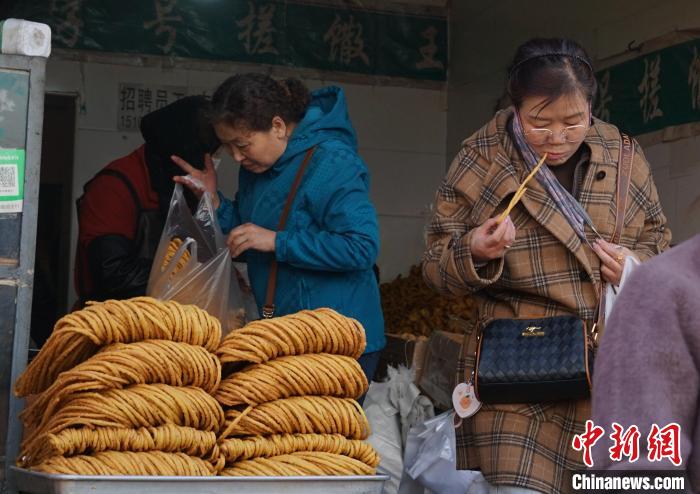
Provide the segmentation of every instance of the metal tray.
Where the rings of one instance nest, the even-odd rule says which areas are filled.
[[[382,494],[384,482],[390,477],[384,475],[366,476],[288,477],[168,477],[146,476],[88,476],[48,474],[33,472],[13,466],[8,470],[9,484],[18,492],[32,494],[209,494],[253,493],[258,494],[308,494],[312,493],[327,494]]]

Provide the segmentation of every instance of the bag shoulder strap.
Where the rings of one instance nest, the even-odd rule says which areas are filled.
[[[628,198],[630,185],[635,143],[627,134],[621,133],[620,148],[620,154],[618,166],[617,177],[616,207],[615,226],[611,242],[617,244],[620,240],[621,235],[624,224],[625,214]]]
[[[123,172],[113,169],[103,169],[84,185],[83,190],[83,195],[76,202],[76,207],[79,209],[83,197],[91,183],[101,176],[112,176],[122,181],[127,188],[132,198],[137,209],[137,215],[143,210],[138,194],[131,181]]]
[[[315,150],[315,146],[308,150],[297,172],[296,176],[289,193],[278,224],[277,231],[283,231],[295,197],[307,166]],[[276,290],[276,286],[278,266],[276,259],[272,261],[269,275],[265,302],[262,312],[262,318],[273,318],[275,309],[274,302],[274,298]]]
[[[624,224],[625,214],[628,199],[635,145],[633,140],[626,133],[620,133],[620,148],[617,175],[616,206],[615,219],[615,227],[610,241],[615,244],[619,243]],[[602,284],[598,295],[599,301],[597,312],[596,322],[593,329],[594,344],[597,343],[597,334],[603,326],[606,302],[604,288]]]
[[[137,193],[130,179],[123,172],[112,169],[104,169],[100,171],[83,186],[83,193],[76,201],[76,209],[78,213],[78,220],[80,220],[80,208],[85,195],[89,187],[95,180],[101,176],[112,176],[122,181],[127,188],[133,200],[137,210],[137,219],[143,209]],[[79,270],[80,274],[77,278],[78,286],[78,290],[83,297],[86,292],[86,288],[87,282],[85,278],[87,275],[87,268],[84,267]],[[79,300],[81,307],[84,302]]]

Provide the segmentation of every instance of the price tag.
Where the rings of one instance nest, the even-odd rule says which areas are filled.
[[[457,415],[462,418],[472,417],[481,407],[481,402],[475,397],[474,390],[472,383],[460,383],[455,388],[452,395],[453,406]]]

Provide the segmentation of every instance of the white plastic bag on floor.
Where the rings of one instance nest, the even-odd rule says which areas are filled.
[[[415,380],[415,371],[404,366],[399,366],[398,370],[390,366],[387,370],[389,387],[389,402],[396,410],[400,416],[401,436],[401,445],[405,446],[408,434],[410,428],[434,416],[434,408],[430,399],[421,393],[418,387],[414,384]]]
[[[391,478],[385,483],[383,494],[397,494],[403,473],[403,451],[406,437],[411,426],[417,423],[423,422],[426,418],[434,416],[433,405],[427,397],[420,395],[420,391],[413,382],[414,375],[412,370],[400,365],[399,369],[388,367],[388,381],[381,383],[373,382],[369,389],[363,406],[372,431],[368,441],[377,451],[380,456],[380,464],[378,468],[378,473],[387,475]]]
[[[422,494],[421,488],[427,489],[431,492],[442,494],[488,493],[488,487],[479,471],[456,470],[456,442],[454,422],[454,411],[448,411],[412,428],[409,433],[404,456],[404,473],[398,494]],[[478,488],[482,486],[484,491]]]
[[[387,475],[391,478],[384,485],[383,494],[396,494],[403,469],[403,461],[400,424],[398,412],[389,402],[389,383],[372,382],[363,403],[363,407],[371,429],[371,434],[367,441],[376,450],[380,457],[380,463],[377,469],[378,474]]]

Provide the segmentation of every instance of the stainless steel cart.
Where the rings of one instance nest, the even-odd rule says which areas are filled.
[[[56,475],[33,472],[15,467],[10,467],[8,474],[12,483],[19,492],[30,494],[174,494],[229,494],[233,493],[276,494],[381,494],[384,483],[389,477],[380,475],[370,476],[304,477],[158,477],[136,476],[96,476]]]

